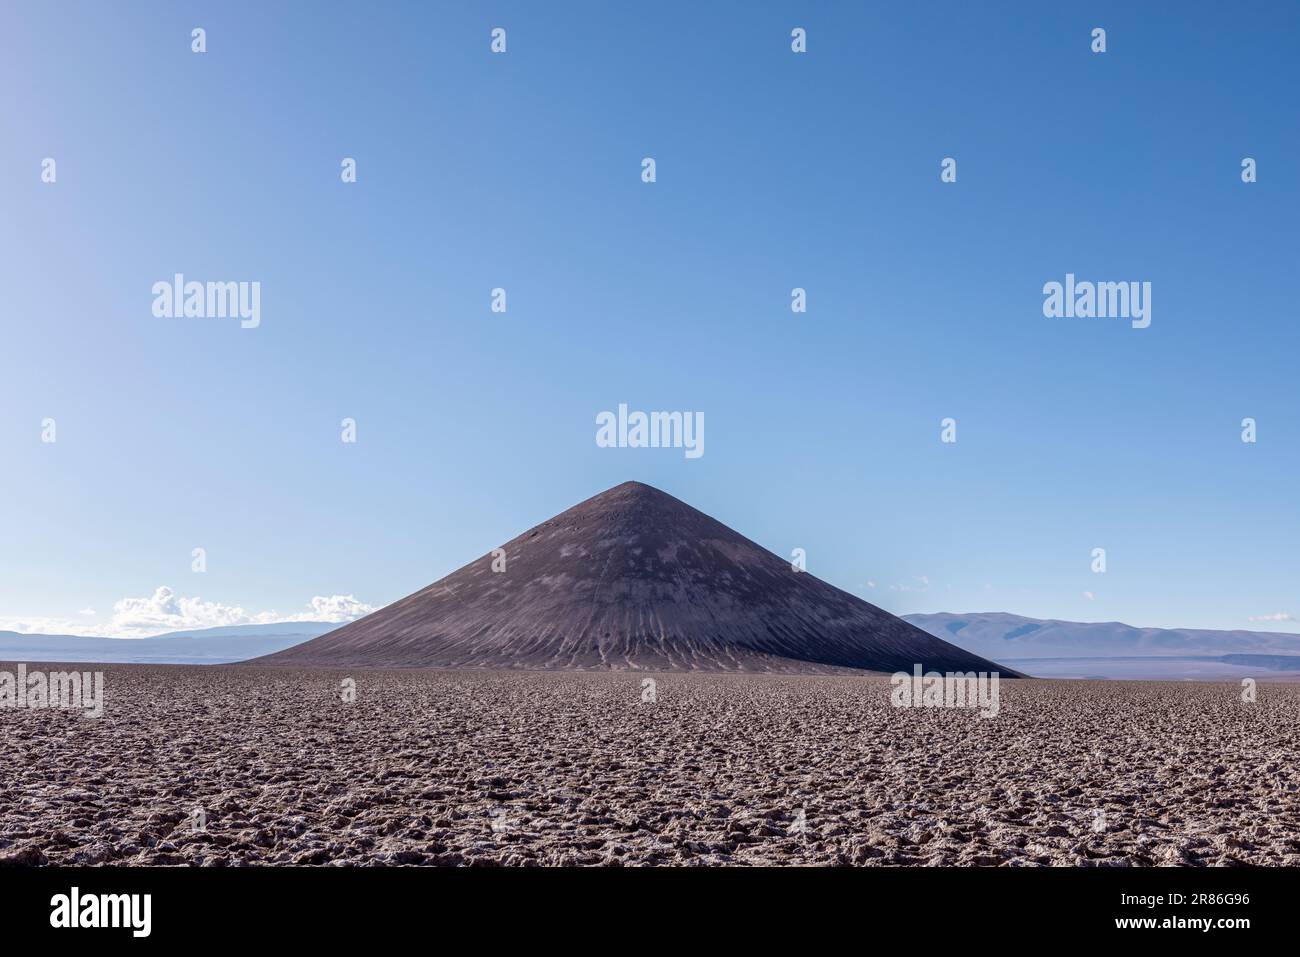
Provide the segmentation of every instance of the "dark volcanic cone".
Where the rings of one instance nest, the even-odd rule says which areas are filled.
[[[506,571],[494,572],[490,553],[418,592],[329,633],[254,662],[301,667],[348,666],[584,670],[620,669],[773,672],[835,671],[843,668],[893,672],[921,664],[925,670],[1012,672],[958,648],[807,573],[676,498],[644,484],[629,481],[589,499],[504,544]]]

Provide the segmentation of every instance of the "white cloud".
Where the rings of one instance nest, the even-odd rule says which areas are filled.
[[[889,589],[902,592],[923,592],[927,591],[930,585],[930,580],[928,576],[917,576],[914,580],[920,584],[914,585],[908,583],[890,584]]]
[[[108,622],[100,624],[46,617],[0,618],[0,629],[27,634],[54,634],[130,638],[140,638],[175,631],[250,624],[267,624],[279,622],[316,622],[339,623],[353,620],[374,611],[375,607],[358,600],[352,595],[315,596],[308,603],[308,610],[287,615],[272,611],[250,613],[241,607],[176,594],[170,587],[160,585],[151,596],[123,598],[114,603],[112,617]],[[93,617],[94,609],[85,609],[80,614]]]
[[[84,608],[77,613],[80,615],[84,616],[93,617],[97,615],[96,611],[92,608]]]
[[[171,631],[234,625],[250,623],[254,620],[240,607],[205,601],[197,597],[178,596],[168,586],[159,586],[150,597],[120,599],[114,605],[114,613],[107,627],[110,636],[139,637]]]
[[[1274,622],[1295,621],[1293,614],[1280,612],[1275,614],[1258,616],[1249,616],[1248,620],[1252,622]]]
[[[1095,601],[1095,595],[1090,591],[1083,591],[1082,593],[1083,597],[1090,601]]]
[[[352,594],[347,595],[335,595],[327,597],[317,596],[312,598],[310,604],[312,611],[274,620],[285,621],[347,622],[362,617],[376,610],[375,607],[357,600]]]
[[[0,618],[0,631],[9,631],[23,634],[67,635],[80,636],[102,636],[102,630],[85,622],[38,616]]]

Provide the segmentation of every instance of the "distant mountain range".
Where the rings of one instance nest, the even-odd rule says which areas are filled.
[[[1276,677],[1300,675],[1300,635],[1269,632],[1144,628],[1117,622],[1087,623],[1029,618],[1001,612],[957,614],[947,613],[904,615],[905,619],[932,634],[972,652],[1001,661],[1018,670],[1040,677],[1178,678],[1227,678],[1264,675]]]
[[[1268,632],[1141,628],[1117,622],[1086,623],[1029,618],[1001,612],[957,614],[945,613],[904,615],[908,622],[965,650],[1037,677],[1165,679],[1300,678],[1300,635]],[[0,661],[171,664],[217,664],[238,662],[284,650],[343,627],[339,623],[285,622],[271,624],[234,626],[178,632],[142,639],[19,634],[0,630]]]
[[[229,626],[172,633],[141,639],[24,634],[0,630],[0,661],[129,663],[150,664],[209,664],[230,663],[274,652],[307,641],[340,626],[336,623],[314,622],[286,622],[258,625]]]

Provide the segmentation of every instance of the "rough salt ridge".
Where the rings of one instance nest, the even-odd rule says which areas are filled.
[[[888,680],[874,677],[656,674],[656,703],[642,702],[642,674],[356,671],[357,701],[341,701],[342,671],[207,667],[109,666],[106,715],[96,721],[57,711],[0,711],[0,862],[11,864],[624,865],[665,864],[1300,865],[1300,770],[1295,762],[1300,685],[1261,685],[1253,705],[1231,684],[1003,681],[999,717],[983,720],[970,711],[892,708]],[[207,831],[194,833],[187,817],[196,806],[206,809]]]

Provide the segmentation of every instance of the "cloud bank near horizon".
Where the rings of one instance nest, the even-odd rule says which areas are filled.
[[[206,601],[201,598],[179,595],[166,585],[157,587],[151,596],[123,598],[114,603],[112,617],[104,623],[41,617],[0,618],[0,631],[11,631],[23,634],[57,634],[92,637],[143,638],[171,632],[229,626],[299,622],[345,623],[373,612],[377,608],[348,595],[314,596],[307,605],[308,610],[286,615],[273,610],[251,614],[241,607]]]

